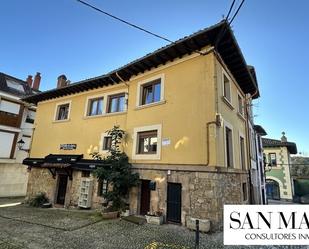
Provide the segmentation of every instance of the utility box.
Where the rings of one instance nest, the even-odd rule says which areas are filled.
[[[93,181],[89,179],[82,179],[81,181],[79,197],[78,206],[84,208],[90,208],[91,206],[92,197]]]

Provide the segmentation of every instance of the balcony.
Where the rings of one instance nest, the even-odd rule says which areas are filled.
[[[21,119],[20,115],[10,113],[2,111],[0,111],[0,125],[2,125],[14,127],[18,128],[20,127]]]

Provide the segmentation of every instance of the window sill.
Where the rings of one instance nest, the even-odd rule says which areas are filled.
[[[230,101],[226,98],[227,97],[222,96],[222,99],[225,104],[232,110],[234,110],[234,108]]]
[[[88,116],[84,116],[83,119],[90,119],[99,118],[113,116],[118,115],[122,115],[127,114],[127,111],[123,111],[125,112],[120,112],[106,113],[98,115]]]
[[[136,105],[135,110],[138,110],[146,108],[155,106],[165,104],[166,102],[166,100],[162,100],[160,101],[148,104],[137,106]]]
[[[244,115],[239,112],[237,112],[238,117],[244,121],[246,120],[244,116]]]
[[[53,123],[58,123],[69,122],[70,120],[71,119],[67,119],[63,120],[53,120],[52,124]]]
[[[132,156],[132,159],[135,160],[159,160],[161,159],[159,154],[136,154]]]

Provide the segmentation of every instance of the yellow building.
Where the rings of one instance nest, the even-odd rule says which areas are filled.
[[[100,195],[106,186],[97,182],[89,172],[97,166],[88,154],[94,151],[106,154],[110,143],[106,131],[117,125],[127,133],[123,148],[134,168],[140,174],[141,184],[130,192],[130,213],[141,214],[162,210],[167,221],[185,224],[189,217],[211,220],[213,230],[219,228],[222,224],[223,203],[247,203],[249,199],[249,171],[246,102],[259,96],[257,84],[246,63],[230,28],[226,22],[220,22],[212,27],[202,30],[143,57],[107,74],[68,85],[64,75],[58,77],[58,88],[25,99],[23,100],[37,105],[37,115],[31,153],[31,157],[24,161],[31,169],[28,186],[28,197],[42,191],[46,192],[53,203],[59,203],[66,206],[78,206],[80,198],[79,186],[83,180],[90,179],[91,189],[89,193],[92,198],[90,206],[95,208],[101,205],[103,199]],[[66,165],[65,169],[59,169],[62,163]],[[224,35],[218,40],[222,29]]]

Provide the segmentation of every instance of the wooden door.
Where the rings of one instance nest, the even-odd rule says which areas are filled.
[[[181,223],[181,192],[182,188],[181,184],[175,183],[168,183],[167,188],[167,221],[177,223]]]
[[[59,175],[58,178],[59,179],[58,182],[58,187],[57,200],[57,204],[61,204],[64,205],[65,201],[66,190],[67,186],[67,177],[68,179],[67,175]]]
[[[149,185],[150,181],[148,180],[142,180],[141,183],[141,188],[140,205],[140,214],[142,215],[146,215],[150,210],[150,192]]]

